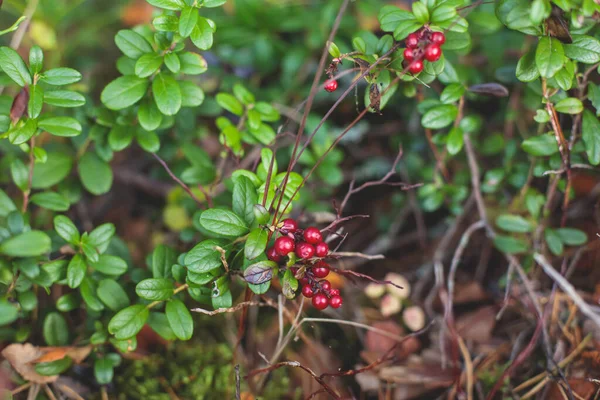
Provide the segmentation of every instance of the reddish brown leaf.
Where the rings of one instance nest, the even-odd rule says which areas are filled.
[[[11,107],[10,113],[10,117],[13,123],[16,123],[25,113],[29,99],[29,89],[25,86],[17,95],[14,100]]]

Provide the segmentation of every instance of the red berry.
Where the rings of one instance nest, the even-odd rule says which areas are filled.
[[[411,63],[409,67],[409,71],[413,74],[417,74],[423,70],[423,62],[420,60],[416,60]]]
[[[304,242],[300,242],[296,247],[296,248],[295,252],[297,257],[301,259],[307,259],[312,258],[315,254],[315,248],[311,244]]]
[[[338,82],[334,79],[329,79],[331,80],[327,80],[324,85],[324,89],[329,92],[333,92],[337,89],[338,85]]]
[[[316,266],[312,268],[313,275],[317,278],[324,278],[329,274],[330,270],[327,265],[328,264],[323,265],[319,265],[317,264]]]
[[[290,233],[295,233],[298,228],[298,224],[297,223],[294,219],[290,218],[289,218],[282,221],[283,224],[281,228],[280,227],[281,232],[285,234]]]
[[[435,43],[432,43],[426,47],[424,56],[426,60],[430,62],[434,62],[440,59],[442,53],[441,49],[439,45]]]
[[[342,306],[343,302],[342,297],[338,295],[333,295],[329,300],[329,304],[332,308],[336,309]]]
[[[311,286],[309,285],[304,285],[302,288],[302,295],[308,298],[312,298],[314,295],[315,294]]]
[[[274,245],[275,250],[282,256],[286,256],[287,255],[295,249],[295,244],[294,240],[286,236],[283,236],[276,239]]]
[[[305,285],[309,283],[309,280],[306,274],[300,279],[299,278],[299,282],[303,285]]]
[[[412,33],[408,35],[405,41],[407,48],[409,48],[413,49],[418,47],[419,41],[419,37],[416,33]]]
[[[306,241],[307,242],[311,244],[317,244],[323,241],[322,235],[319,229],[315,227],[308,227],[304,232],[304,237]]]
[[[340,293],[339,289],[331,289],[329,293],[331,297],[332,296],[339,296],[340,294]]]
[[[272,247],[270,247],[266,252],[267,257],[268,259],[277,263],[279,263],[280,262],[282,257],[277,251],[274,246]]]
[[[326,257],[329,252],[329,246],[324,242],[319,242],[315,247],[315,255],[318,257]]]
[[[444,34],[441,32],[433,32],[431,36],[431,40],[432,42],[440,45],[444,44],[446,39]]]
[[[414,60],[414,53],[413,49],[409,48],[406,48],[404,51],[404,60],[407,60],[405,61],[410,62]]]
[[[324,294],[320,293],[315,295],[312,298],[312,303],[315,308],[319,310],[323,310],[327,307],[329,302],[327,297]]]
[[[327,280],[323,280],[319,281],[321,289],[326,292],[329,292],[331,289],[331,283]]]

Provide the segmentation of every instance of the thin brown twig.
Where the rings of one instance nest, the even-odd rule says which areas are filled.
[[[212,316],[224,313],[230,313],[235,312],[243,308],[253,306],[266,307],[270,307],[277,308],[271,304],[261,302],[257,301],[246,301],[239,303],[235,306],[227,308],[219,308],[212,311],[200,308],[196,308],[189,310],[191,311],[201,313],[207,315]]]
[[[370,255],[359,252],[337,252],[329,254],[333,257],[355,257],[370,260],[386,259],[385,258],[384,254]]]
[[[172,179],[182,187],[201,207],[205,207],[204,206],[203,202],[199,199],[197,197],[188,186],[175,175],[171,170],[166,162],[159,156],[155,153],[152,153],[153,157],[160,163]],[[213,207],[211,198],[202,186],[199,185],[199,189],[201,190],[205,197],[207,203],[209,207]]]

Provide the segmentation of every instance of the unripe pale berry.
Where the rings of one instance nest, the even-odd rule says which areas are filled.
[[[295,249],[295,244],[294,240],[288,237],[284,236],[283,236],[276,239],[274,245],[275,250],[282,256],[286,256],[287,255]]]
[[[329,302],[327,297],[323,294],[319,293],[313,296],[312,299],[312,303],[315,308],[319,310],[323,310],[327,307]]]
[[[324,89],[329,92],[334,92],[336,89],[337,91],[338,83],[335,79],[329,79],[331,80],[327,80],[324,85]]]
[[[432,43],[426,47],[424,56],[426,60],[430,62],[434,62],[440,59],[442,52],[440,47],[438,44]]]
[[[322,235],[319,229],[315,227],[308,227],[304,232],[304,238],[308,243],[313,244],[317,244],[323,241]]]
[[[336,309],[342,306],[343,302],[342,297],[338,295],[333,295],[329,300],[329,304],[332,308]]]
[[[440,45],[444,44],[446,39],[444,34],[441,32],[433,32],[431,36],[431,41]]]
[[[411,63],[409,67],[409,71],[413,74],[417,74],[421,72],[423,69],[423,62],[420,60],[416,60]]]
[[[295,250],[296,256],[300,259],[307,259],[312,258],[315,254],[315,250],[314,246],[308,243],[302,242],[297,245]]]
[[[322,258],[327,256],[329,252],[329,246],[324,242],[319,242],[315,247],[315,255]]]
[[[405,41],[407,47],[412,49],[417,48],[417,47],[419,43],[419,38],[417,34],[416,33],[412,33],[408,35]]]

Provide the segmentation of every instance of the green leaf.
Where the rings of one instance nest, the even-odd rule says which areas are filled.
[[[83,281],[80,286],[80,293],[87,307],[92,310],[98,312],[103,311],[104,307],[103,303],[98,299],[96,292],[96,288],[95,283],[90,277],[86,277]]]
[[[54,86],[59,86],[66,85],[78,82],[82,79],[82,75],[77,71],[73,69],[61,67],[61,68],[50,69],[44,73],[41,77],[41,81]]]
[[[158,70],[161,66],[163,62],[163,58],[161,55],[154,53],[148,53],[141,56],[137,61],[135,65],[135,75],[141,78],[145,78],[150,76]]]
[[[98,261],[90,263],[90,266],[97,271],[102,273],[106,275],[114,276],[118,276],[122,275],[127,272],[128,268],[126,261],[119,257],[107,254],[103,254],[98,256]]]
[[[179,33],[183,38],[190,36],[193,30],[196,26],[198,22],[199,16],[198,10],[195,7],[185,6],[180,15],[179,24]]]
[[[118,311],[130,305],[130,301],[125,291],[121,285],[114,280],[110,279],[103,279],[98,283],[97,296],[111,311]]]
[[[147,79],[136,77],[138,76],[124,76],[116,79],[108,84],[101,93],[101,101],[106,107],[112,110],[120,110],[128,107],[138,102],[146,93],[149,83]]]
[[[178,55],[181,65],[181,72],[187,75],[196,75],[201,74],[207,71],[208,66],[206,60],[200,55],[196,53],[189,52],[185,52]]]
[[[413,2],[412,5],[412,10],[416,20],[422,24],[426,24],[429,20],[429,12],[426,5],[424,3],[420,2]]]
[[[83,186],[91,193],[97,195],[103,194],[109,191],[112,184],[113,174],[109,165],[95,154],[91,152],[86,152],[79,161],[78,170]]]
[[[151,312],[147,322],[150,327],[164,339],[170,341],[177,339],[173,331],[170,326],[167,318],[165,314],[156,312]]]
[[[81,283],[86,276],[87,266],[83,258],[80,254],[75,254],[69,263],[67,269],[67,283],[70,288],[75,288],[79,287]]]
[[[151,53],[153,50],[150,44],[143,36],[136,32],[131,30],[120,30],[115,37],[115,42],[118,48],[129,58],[136,59],[147,53]]]
[[[26,191],[28,188],[28,184],[29,170],[21,160],[17,158],[18,159],[14,159],[10,166],[11,175],[14,183],[22,191]]]
[[[559,101],[555,106],[556,111],[561,113],[570,114],[580,114],[583,110],[583,104],[579,99],[571,97],[567,97]]]
[[[592,64],[600,62],[600,41],[597,39],[589,36],[581,35],[572,35],[573,40],[573,44],[566,44],[564,47],[564,52],[566,56],[574,60],[587,64]]]
[[[44,91],[42,87],[38,85],[30,86],[30,93],[27,112],[30,118],[38,118],[42,110],[44,99]]]
[[[177,263],[177,257],[175,251],[171,247],[161,244],[155,248],[152,254],[152,274],[154,278],[171,278],[172,274],[172,266]]]
[[[18,309],[16,305],[11,303],[4,299],[0,299],[0,326],[4,326],[10,324],[15,321],[18,317]]]
[[[442,105],[436,106],[428,110],[423,116],[421,122],[423,127],[431,129],[440,129],[445,127],[453,123],[457,116],[458,110],[456,106],[455,105]]]
[[[399,41],[405,39],[409,34],[415,32],[423,25],[415,19],[410,19],[412,20],[407,20],[401,21],[393,32],[393,36],[395,40]]]
[[[553,254],[557,256],[563,253],[564,247],[560,237],[556,231],[547,227],[544,231],[544,237],[549,249]]]
[[[71,108],[83,106],[85,104],[85,100],[84,96],[79,93],[73,91],[65,90],[56,90],[54,91],[50,91],[45,93],[43,97],[44,102],[47,104],[59,107]]]
[[[198,274],[201,273],[205,273],[222,266],[221,256],[220,252],[215,249],[215,247],[220,245],[219,241],[211,240],[206,240],[199,243],[187,253],[184,259],[184,265],[191,271]]]
[[[516,30],[531,35],[540,35],[539,27],[534,25],[530,18],[531,13],[530,8],[531,4],[529,0],[502,0],[496,3],[496,16],[502,23],[511,29]]]
[[[143,305],[132,305],[118,312],[110,321],[108,327],[109,333],[114,334],[115,338],[121,340],[128,339],[135,336],[142,329],[148,318],[149,310]]]
[[[240,116],[244,113],[244,108],[242,104],[232,95],[227,93],[218,93],[216,96],[216,100],[219,105],[226,110],[236,115]]]
[[[410,12],[399,8],[400,7],[389,5],[384,5],[380,10],[378,15],[378,19],[380,23],[382,30],[388,32],[393,32],[401,22],[408,20],[413,20],[415,19],[414,15]]]
[[[531,50],[518,60],[520,61],[517,64],[517,78],[522,82],[530,82],[536,80],[540,75],[540,73],[535,62],[535,51]]]
[[[511,232],[515,232],[524,233],[533,231],[534,228],[532,224],[521,216],[508,214],[504,214],[496,217],[496,225],[500,228],[506,231]]]
[[[261,120],[264,121],[273,122],[279,120],[280,115],[276,108],[270,104],[265,102],[257,102],[255,105],[254,110],[258,111],[261,116]]]
[[[38,127],[36,119],[28,119],[23,125],[15,129],[10,131],[9,135],[9,139],[12,144],[16,145],[24,143],[31,139],[36,132]]]
[[[535,59],[537,68],[541,76],[547,78],[553,77],[564,65],[564,51],[562,43],[557,39],[545,36],[540,38],[536,50]]]
[[[450,131],[448,135],[446,144],[448,152],[452,155],[458,154],[462,148],[464,143],[464,135],[463,130],[459,127],[453,128]]]
[[[250,232],[246,241],[244,251],[245,256],[248,260],[252,260],[258,257],[265,252],[269,236],[268,231],[262,228],[256,228]]]
[[[63,180],[71,171],[73,160],[70,155],[60,152],[47,152],[47,161],[42,164],[36,164],[33,173],[32,188],[39,189],[44,189],[55,185]]]
[[[114,375],[114,370],[113,361],[108,358],[97,358],[94,363],[94,375],[98,384],[101,385],[106,385],[111,383],[113,379]]]
[[[181,69],[181,63],[179,58],[177,54],[175,53],[167,53],[165,56],[164,60],[165,64],[170,71],[174,73],[179,73]]]
[[[173,10],[175,11],[183,9],[184,6],[185,8],[185,4],[183,0],[146,0],[148,3],[156,7],[168,10]]]
[[[35,204],[39,206],[50,210],[62,212],[68,210],[70,205],[68,199],[61,195],[57,193],[53,192],[45,192],[41,193],[38,193],[30,197],[30,201]]]
[[[589,162],[593,165],[600,165],[600,123],[595,115],[588,110],[585,110],[583,114],[582,132],[582,136]]]
[[[510,254],[517,254],[526,252],[529,248],[529,245],[524,241],[520,239],[514,237],[498,235],[494,239],[494,244],[497,249],[505,253]]]
[[[254,221],[254,207],[258,202],[258,197],[256,188],[250,179],[245,176],[240,176],[234,180],[234,185],[232,199],[232,209],[238,216],[242,217],[249,227]]]
[[[111,223],[106,223],[99,226],[92,231],[89,236],[90,241],[100,254],[104,253],[108,247],[112,238],[115,234],[115,226]]]
[[[179,81],[182,97],[182,107],[196,107],[200,106],[203,102],[205,98],[204,91],[193,82],[189,81]]]
[[[232,306],[232,295],[230,290],[229,290],[216,297],[212,297],[211,300],[213,308],[217,309],[222,308],[228,308]]]
[[[199,16],[197,23],[193,29],[190,37],[195,46],[201,50],[207,50],[212,47],[213,41],[213,34],[214,32],[207,19]]]
[[[588,98],[591,102],[593,106],[596,110],[596,116],[600,115],[600,88],[599,86],[595,84],[590,82],[588,85]]]
[[[80,306],[80,300],[77,295],[75,292],[64,295],[57,299],[56,303],[56,307],[59,311],[64,312],[68,312],[72,311],[76,309]]]
[[[182,97],[181,90],[176,80],[171,75],[160,73],[153,79],[152,88],[156,104],[161,113],[165,115],[175,115],[180,110],[182,102]]]
[[[294,276],[293,272],[289,269],[287,269],[283,276],[282,283],[282,292],[286,298],[291,299],[295,298],[295,293],[299,286],[299,282]]]
[[[138,130],[136,134],[136,138],[138,143],[142,149],[148,152],[153,153],[157,152],[160,148],[160,141],[157,134],[154,132],[147,132],[142,130]]]
[[[34,368],[37,373],[44,376],[52,376],[59,375],[67,370],[72,364],[72,360],[69,356],[64,357],[64,358],[49,362],[43,362],[36,364]]]
[[[526,139],[521,145],[522,149],[528,153],[534,156],[549,156],[558,152],[559,151],[558,146],[556,140],[553,136],[546,134],[540,136],[536,136]]]
[[[143,129],[149,131],[153,131],[158,128],[161,124],[163,119],[162,115],[158,109],[155,102],[150,98],[143,101],[138,110],[138,120]]]
[[[219,236],[232,237],[238,237],[248,233],[248,228],[245,222],[232,211],[220,209],[208,209],[201,213],[199,222],[202,227],[208,231]]]
[[[578,229],[572,228],[559,228],[555,230],[558,235],[563,243],[570,246],[580,246],[585,244],[588,239],[586,233]]]
[[[192,316],[184,303],[174,298],[172,301],[167,302],[165,311],[168,322],[176,337],[181,340],[188,340],[192,337],[194,326]]]
[[[153,26],[159,31],[168,32],[175,32],[178,30],[178,26],[179,20],[176,16],[172,15],[161,15],[157,17],[152,21]]]
[[[277,266],[276,262],[270,261],[260,261],[247,267],[244,271],[244,279],[249,283],[255,285],[259,285],[266,282],[271,280],[273,276],[273,271]]]
[[[69,340],[69,329],[63,316],[57,312],[51,312],[45,317],[43,325],[43,336],[46,343],[50,346],[64,346],[68,344]]]
[[[173,296],[173,283],[170,279],[162,278],[152,278],[148,279],[144,279],[136,285],[136,293],[138,296],[147,300],[156,301],[163,301],[168,299]]]
[[[110,130],[108,137],[108,143],[110,147],[113,151],[119,151],[123,150],[129,146],[132,142],[134,133],[130,126],[116,125]]]
[[[549,82],[551,85],[554,80],[557,86],[567,92],[573,85],[575,74],[575,63],[570,60],[566,60],[563,68],[558,71],[555,75]]]
[[[463,85],[456,83],[452,83],[445,88],[442,92],[440,96],[440,100],[442,103],[449,104],[453,103],[459,100],[463,95],[465,91],[465,87]]]
[[[0,49],[0,68],[17,84],[22,87],[32,84],[32,79],[29,70],[20,55],[14,50],[8,47],[2,46]]]
[[[203,7],[210,8],[218,7],[226,3],[227,0],[204,0],[204,1],[202,4]]]
[[[255,96],[245,87],[241,84],[240,83],[236,83],[233,88],[233,92],[235,97],[241,102],[246,105],[249,105],[255,103]]]
[[[67,217],[63,215],[59,215],[54,218],[54,224],[55,230],[61,238],[62,238],[67,242],[73,244],[77,244],[80,239],[79,231],[71,220]]]
[[[0,217],[5,217],[11,212],[17,209],[14,203],[6,193],[4,190],[0,189]]]
[[[250,132],[255,139],[256,139],[261,143],[265,145],[269,145],[275,140],[276,134],[273,128],[266,124],[260,123],[258,127],[254,128],[250,127]]]
[[[31,230],[12,237],[0,243],[0,254],[11,257],[29,257],[41,255],[49,252],[51,247],[51,241],[47,234],[41,231],[35,230]]]
[[[66,137],[70,137],[77,136],[81,134],[82,128],[80,124],[76,119],[69,117],[49,117],[51,118],[46,118],[38,122],[38,127],[56,136]]]
[[[29,62],[31,75],[37,74],[42,71],[44,57],[42,49],[39,46],[35,45],[30,48],[29,57]]]

